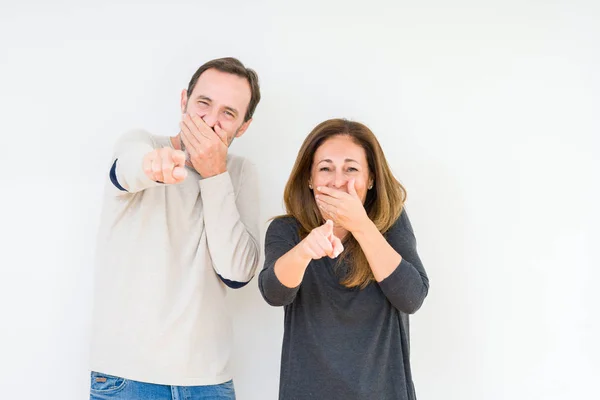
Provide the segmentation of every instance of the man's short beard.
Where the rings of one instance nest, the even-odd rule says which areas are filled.
[[[183,142],[181,134],[180,133],[179,138],[181,151],[183,151],[185,155],[185,161],[186,163],[190,163],[191,162],[190,157],[190,155],[185,146],[184,142]]]

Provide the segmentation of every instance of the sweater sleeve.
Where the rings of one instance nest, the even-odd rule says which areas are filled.
[[[274,306],[285,306],[293,302],[300,287],[300,285],[294,288],[287,287],[280,282],[275,273],[274,268],[276,261],[293,248],[300,241],[297,230],[297,225],[293,223],[291,218],[283,217],[272,221],[267,230],[265,241],[265,259],[264,266],[259,276],[259,289],[263,297],[268,304]]]
[[[395,270],[386,278],[379,283],[380,287],[393,306],[404,313],[411,314],[415,313],[421,306],[428,293],[429,285],[429,280],[419,256],[417,252],[415,236],[407,214],[404,210],[399,219],[385,235],[388,242],[402,257],[402,260]]]
[[[154,143],[150,134],[141,130],[135,130],[124,134],[117,142],[115,146],[108,175],[114,195],[121,195],[139,192],[145,189],[162,185],[162,183],[156,182],[147,177],[143,170],[143,159],[145,155],[155,149]]]
[[[204,218],[208,244],[215,271],[227,286],[236,289],[246,285],[252,278],[258,265],[259,257],[259,226],[258,199],[259,195],[258,182],[258,176],[255,166],[247,160],[243,160],[238,191],[234,190],[230,174],[226,172],[209,178],[199,180],[200,192],[204,208]]]

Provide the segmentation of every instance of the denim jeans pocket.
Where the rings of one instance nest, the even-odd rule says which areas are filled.
[[[216,392],[220,395],[219,396],[225,399],[235,399],[235,391],[234,387],[233,380],[229,381],[219,385],[215,385]]]
[[[91,382],[90,391],[98,393],[110,393],[117,392],[123,389],[127,383],[126,379],[110,375],[92,371],[91,374]]]

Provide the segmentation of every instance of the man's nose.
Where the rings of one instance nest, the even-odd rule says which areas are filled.
[[[207,112],[202,118],[207,125],[212,128],[214,128],[214,127],[218,121],[218,113],[219,112],[214,109],[212,109]]]

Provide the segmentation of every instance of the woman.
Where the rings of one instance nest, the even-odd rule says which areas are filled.
[[[285,306],[285,328],[283,344],[279,396],[280,400],[363,399],[415,399],[409,360],[408,314],[417,312],[428,292],[428,278],[417,253],[415,238],[403,205],[406,195],[404,188],[393,176],[378,141],[370,130],[361,123],[333,118],[320,124],[304,140],[284,193],[287,215],[274,219],[266,234],[265,265],[259,276],[259,287],[267,303],[274,306]]]

